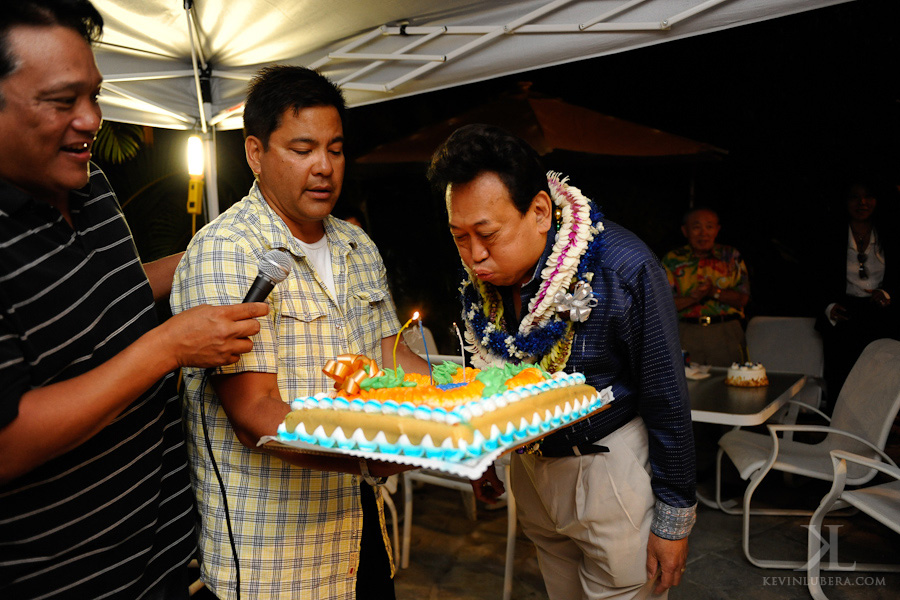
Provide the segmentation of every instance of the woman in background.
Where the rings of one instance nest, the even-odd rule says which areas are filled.
[[[835,230],[822,248],[823,256],[821,283],[823,287],[823,303],[817,327],[822,334],[825,347],[825,376],[828,386],[829,403],[832,408],[846,377],[866,345],[875,340],[887,337],[899,339],[898,312],[896,305],[900,300],[897,278],[900,267],[900,253],[896,248],[896,223],[887,223],[888,212],[883,205],[879,210],[879,201],[872,186],[861,183],[850,185],[846,198],[846,218]]]

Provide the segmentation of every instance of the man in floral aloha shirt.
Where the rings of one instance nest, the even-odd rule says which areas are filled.
[[[749,280],[746,267],[738,251],[733,247],[714,243],[720,229],[718,215],[708,208],[696,208],[685,214],[682,231],[689,243],[664,255],[662,262],[673,290],[675,303],[679,318],[679,331],[683,349],[689,353],[691,362],[719,366],[729,366],[734,362],[744,362],[744,331],[740,321],[744,316],[743,310],[750,297]]]

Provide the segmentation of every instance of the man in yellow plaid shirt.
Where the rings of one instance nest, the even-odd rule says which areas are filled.
[[[175,313],[200,304],[231,304],[242,299],[257,275],[259,260],[268,250],[281,249],[291,254],[292,272],[269,296],[270,314],[263,319],[252,350],[233,365],[215,370],[210,386],[203,385],[204,371],[185,368],[185,416],[193,482],[201,518],[199,539],[202,578],[219,598],[234,599],[236,574],[220,489],[207,452],[199,409],[203,401],[213,454],[224,483],[239,563],[241,595],[256,599],[314,599],[393,598],[392,565],[380,498],[359,474],[363,466],[358,459],[327,457],[257,449],[259,437],[273,434],[289,410],[289,401],[329,390],[332,382],[321,371],[326,361],[344,353],[365,354],[383,366],[382,357],[390,356],[400,326],[387,288],[385,268],[374,243],[359,228],[329,215],[340,194],[344,171],[343,136],[344,101],[338,88],[320,74],[304,68],[283,66],[264,69],[251,84],[244,112],[246,156],[257,179],[248,195],[199,232],[191,242],[177,270],[171,300]],[[427,364],[401,343],[397,361],[408,371],[427,373]],[[370,475],[383,476],[404,469],[396,465],[369,463]]]

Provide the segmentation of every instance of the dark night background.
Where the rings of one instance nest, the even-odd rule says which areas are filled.
[[[900,180],[900,82],[898,76],[900,4],[894,0],[861,0],[716,33],[441,91],[351,109],[345,133],[349,136],[347,177],[336,214],[350,207],[362,207],[368,231],[383,253],[401,323],[416,309],[421,309],[442,353],[457,352],[448,327],[459,318],[456,290],[459,260],[446,229],[443,202],[431,192],[425,179],[425,164],[356,165],[351,162],[379,144],[407,136],[422,126],[451,117],[528,81],[536,92],[623,119],[707,143],[729,151],[721,161],[626,159],[554,152],[544,158],[547,167],[565,172],[576,186],[600,203],[607,217],[633,230],[659,255],[684,242],[678,226],[693,193],[695,203],[718,209],[722,223],[719,241],[739,247],[750,269],[752,296],[747,315],[813,315],[817,302],[812,275],[819,235],[828,220],[842,213],[841,197],[849,181],[864,179],[880,185],[879,210],[894,212]],[[187,132],[153,130],[153,143],[125,165],[103,165],[121,199],[144,261],[184,249],[191,234],[189,217],[184,213],[187,185],[184,149]],[[222,211],[243,196],[252,180],[244,159],[240,132],[218,133],[219,191]]]

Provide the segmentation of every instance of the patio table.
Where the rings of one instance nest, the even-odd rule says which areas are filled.
[[[768,372],[769,386],[750,388],[729,386],[725,384],[727,369],[723,367],[712,367],[709,371],[709,377],[697,380],[687,379],[691,410],[692,421],[738,426],[750,426],[762,424],[801,390],[807,382],[807,376],[799,373],[781,372]]]
[[[735,427],[761,425],[774,414],[801,390],[807,382],[807,375],[798,373],[768,371],[767,375],[769,382],[768,386],[753,388],[729,386],[725,384],[727,368],[721,367],[711,367],[705,379],[687,379],[692,421],[735,426]],[[697,497],[699,502],[712,508],[720,508],[714,499],[704,497],[698,486]],[[729,507],[734,506],[737,502],[730,500],[723,503]]]

